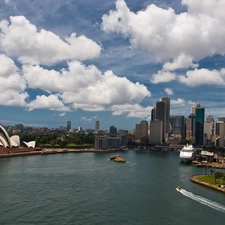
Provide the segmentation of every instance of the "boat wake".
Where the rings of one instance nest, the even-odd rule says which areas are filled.
[[[210,200],[194,194],[183,189],[179,191],[181,192],[179,193],[181,193],[185,196],[190,198],[200,203],[210,207],[214,209],[218,210],[225,213],[225,206],[221,205],[218,203],[214,202]]]

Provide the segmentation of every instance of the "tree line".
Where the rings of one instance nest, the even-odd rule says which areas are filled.
[[[95,135],[92,133],[86,133],[88,134],[83,133],[65,134],[55,134],[57,133],[51,134],[33,134],[26,132],[20,132],[19,134],[22,145],[23,141],[27,142],[32,141],[36,141],[36,147],[67,147],[86,146],[93,147],[94,143],[94,139]]]

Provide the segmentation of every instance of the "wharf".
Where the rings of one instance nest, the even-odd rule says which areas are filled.
[[[200,163],[202,162],[193,161],[194,165],[195,163],[197,167],[208,167],[221,169],[225,169],[225,163],[221,163],[215,162],[209,163],[209,162],[205,164]]]

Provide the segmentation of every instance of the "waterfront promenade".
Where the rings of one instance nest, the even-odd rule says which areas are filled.
[[[0,158],[12,157],[21,156],[35,155],[39,155],[44,154],[42,155],[48,154],[67,153],[82,153],[87,152],[85,153],[92,152],[103,153],[119,151],[120,150],[95,150],[94,148],[76,149],[58,148],[34,148],[36,149],[30,148],[0,148]],[[121,149],[120,151],[122,151]]]
[[[225,169],[225,161],[224,163],[214,162],[209,162],[205,164],[201,164],[203,163],[197,161],[193,161],[194,165],[195,163],[197,167],[203,167],[212,168]]]

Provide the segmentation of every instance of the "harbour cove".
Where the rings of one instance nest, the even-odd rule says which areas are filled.
[[[178,152],[152,151],[141,152],[133,150],[118,153],[121,157],[126,159],[126,163],[116,163],[109,159],[112,152],[102,153],[57,154],[26,156],[0,159],[0,171],[1,211],[0,224],[106,224],[195,224],[202,223],[206,225],[215,222],[220,225],[224,223],[225,213],[217,208],[208,207],[212,202],[220,206],[225,207],[225,197],[223,193],[210,189],[192,182],[190,178],[194,175],[204,174],[205,168],[197,167],[193,164],[182,164]],[[206,199],[206,204],[202,204],[198,198],[194,199],[179,193],[174,189],[179,185],[188,192]],[[224,168],[219,170],[224,172]]]

